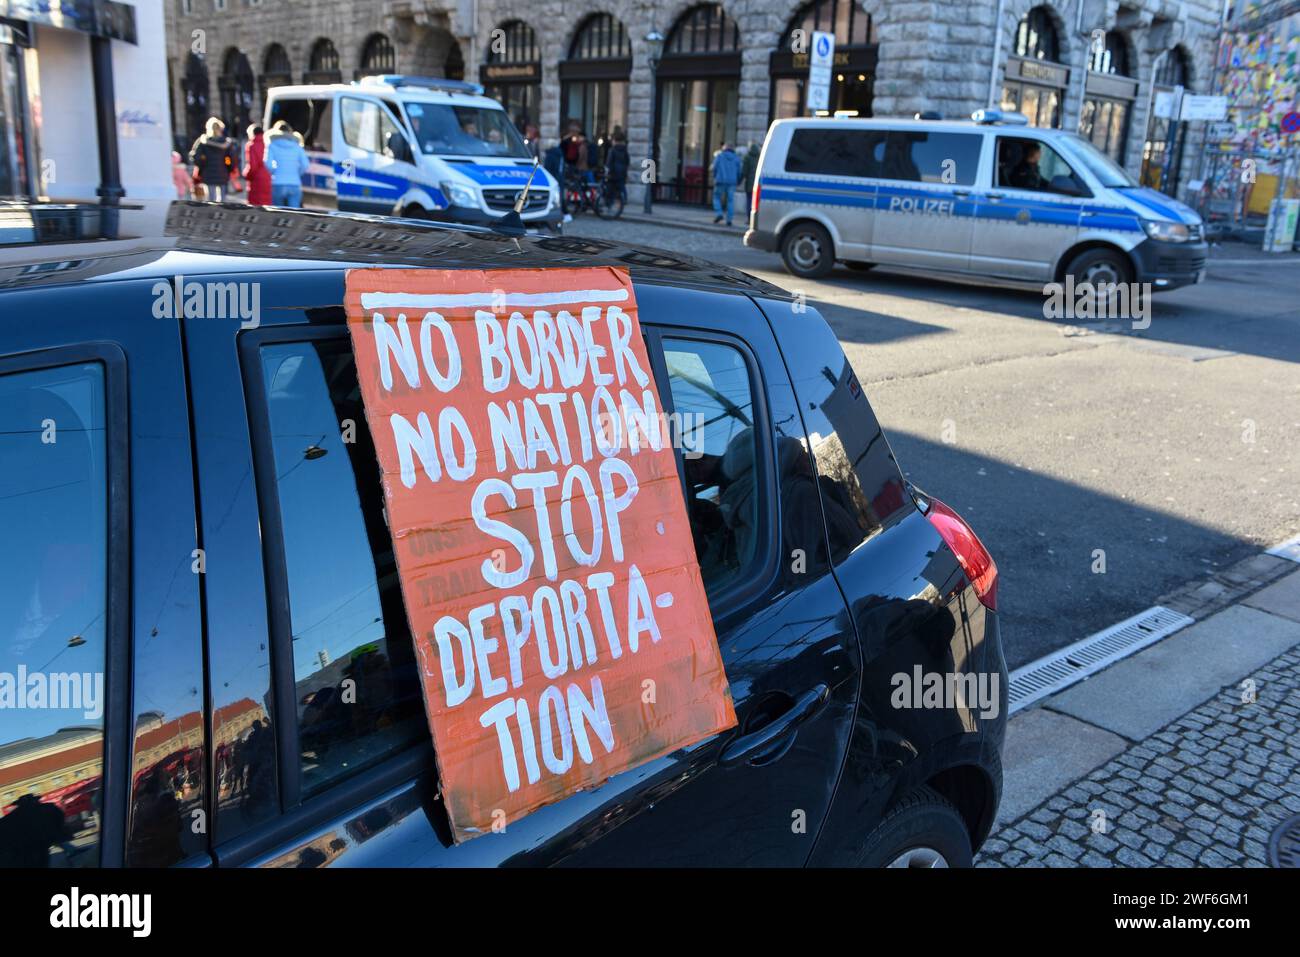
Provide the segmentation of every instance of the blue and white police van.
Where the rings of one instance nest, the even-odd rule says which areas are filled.
[[[1030,128],[1024,115],[984,109],[967,121],[866,119],[836,116],[785,119],[773,122],[761,152],[745,245],[781,254],[787,269],[797,277],[823,277],[839,262],[862,270],[877,265],[1036,287],[1073,277],[1074,283],[1149,283],[1152,290],[1170,289],[1204,280],[1208,251],[1200,217],[1186,205],[1141,185],[1084,138],[1061,130]]]
[[[521,217],[526,227],[557,226],[563,220],[558,184],[534,160],[502,104],[484,95],[479,84],[440,78],[380,74],[348,84],[281,86],[269,89],[263,124],[268,131],[281,118],[303,137],[311,164],[304,184],[304,205],[309,207],[475,224],[492,223],[514,208],[519,194],[532,178]]]

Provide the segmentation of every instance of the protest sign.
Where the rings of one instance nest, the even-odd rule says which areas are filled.
[[[346,307],[362,396],[381,468],[388,522],[417,658],[444,800],[457,842],[509,825],[521,816],[617,773],[735,725],[735,715],[695,553],[671,439],[641,331],[631,281],[624,269],[444,270],[357,269],[347,272]]]

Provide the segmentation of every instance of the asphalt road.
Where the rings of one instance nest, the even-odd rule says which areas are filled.
[[[1216,249],[1205,284],[1156,296],[1149,328],[1044,319],[1043,295],[884,273],[838,270],[824,281],[799,281],[785,272],[777,256],[743,248],[740,238],[630,222],[602,222],[586,217],[565,228],[571,234],[627,239],[739,267],[787,289],[802,291],[833,326],[889,436],[896,457],[912,481],[965,515],[995,556],[1001,572],[999,599],[1009,663],[1013,668],[1149,607],[1165,592],[1300,533],[1300,256],[1281,261],[1235,245]]]

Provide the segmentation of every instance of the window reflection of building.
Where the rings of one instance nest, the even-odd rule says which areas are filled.
[[[769,120],[805,115],[807,111],[807,80],[809,72],[809,47],[813,31],[832,32],[835,38],[834,57],[828,111],[855,111],[860,117],[872,116],[872,95],[878,48],[870,16],[853,0],[814,0],[801,8],[790,21],[780,42],[769,58],[771,85]]]
[[[1057,29],[1048,7],[1040,6],[1030,10],[1017,26],[1012,55],[1008,58],[1000,105],[1001,109],[1024,113],[1032,126],[1060,128],[1062,109],[1069,78],[1069,69],[1061,64],[1061,51]]]

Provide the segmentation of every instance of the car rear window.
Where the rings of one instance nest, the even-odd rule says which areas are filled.
[[[0,549],[0,746],[0,867],[77,867],[98,865],[103,761],[106,649],[108,502],[105,373],[99,363],[84,363],[0,375],[0,523],[7,545]]]
[[[862,177],[870,175],[868,158],[879,144],[883,144],[887,132],[879,130],[804,128],[793,131],[784,169],[789,172]]]
[[[266,345],[260,352],[281,518],[295,683],[294,708],[297,719],[304,797],[427,736],[412,644],[384,513],[377,457],[366,424],[351,348],[346,339]]]

